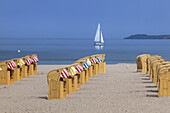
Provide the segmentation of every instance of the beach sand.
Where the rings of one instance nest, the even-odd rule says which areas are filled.
[[[136,64],[114,64],[115,65],[106,65],[106,74],[100,74],[95,76],[88,81],[86,85],[81,85],[80,90],[76,91],[75,94],[69,95],[64,99],[56,100],[47,100],[48,92],[47,77],[46,79],[47,74],[50,70],[64,66],[64,65],[38,65],[38,71],[37,75],[32,76],[23,79],[19,82],[17,82],[13,85],[0,85],[0,113],[8,112],[17,113],[42,113],[44,112],[63,113],[120,113],[124,112],[131,113],[161,113],[159,112],[166,113],[170,113],[170,97],[157,97],[157,91],[156,84],[152,83],[149,79],[148,75],[136,72]],[[127,65],[129,65],[128,69]]]

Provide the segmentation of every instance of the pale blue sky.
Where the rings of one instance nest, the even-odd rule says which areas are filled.
[[[110,38],[123,38],[133,34],[143,33],[156,35],[157,34],[170,34],[170,14],[169,12],[170,0],[0,0],[0,38],[7,37],[13,38],[17,37],[22,38],[28,37],[37,38],[45,37],[56,38],[94,38],[97,27],[98,22],[100,22],[102,27],[103,33],[105,39]]]

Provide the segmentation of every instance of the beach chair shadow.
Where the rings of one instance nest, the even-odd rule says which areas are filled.
[[[156,95],[146,95],[146,97],[158,97],[158,95],[154,94]]]
[[[46,96],[42,97],[38,97],[38,98],[48,100],[48,97]]]

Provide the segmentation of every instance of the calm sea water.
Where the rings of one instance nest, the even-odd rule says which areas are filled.
[[[25,56],[29,54],[38,54],[40,60],[39,64],[70,64],[74,62],[78,59],[87,56],[94,55],[92,54],[105,53],[106,55],[106,61],[108,64],[123,63],[135,63],[136,57],[137,55],[145,53],[149,53],[149,54],[153,55],[157,54],[162,56],[165,60],[170,60],[170,40],[135,40],[113,39],[105,39],[105,45],[103,49],[104,50],[96,50],[93,44],[93,40],[87,39],[66,39],[44,38],[23,38],[11,38],[0,38],[0,61],[2,61],[14,58],[21,57]],[[20,54],[16,51],[21,50]]]

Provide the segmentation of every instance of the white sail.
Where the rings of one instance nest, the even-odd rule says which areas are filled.
[[[101,36],[100,34],[101,41],[100,39],[101,43],[104,43],[102,32],[101,30]]]
[[[98,26],[95,37],[94,42],[100,42],[101,41],[100,38],[100,24],[99,22]]]

